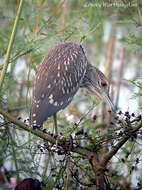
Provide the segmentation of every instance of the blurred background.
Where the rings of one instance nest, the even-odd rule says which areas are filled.
[[[25,0],[15,39],[5,80],[0,96],[0,107],[14,116],[26,122],[28,122],[33,84],[36,68],[46,54],[57,44],[63,42],[73,42],[82,44],[89,60],[92,64],[100,69],[107,77],[111,85],[110,91],[112,100],[117,108],[123,112],[128,112],[131,114],[140,114],[142,107],[142,0],[108,0],[104,1],[86,0],[36,0]],[[12,178],[20,179],[28,176],[37,178],[40,180],[50,181],[50,185],[49,189],[53,189],[55,181],[51,179],[54,168],[56,158],[51,154],[46,152],[42,153],[41,141],[40,139],[15,128],[10,128],[5,131],[2,127],[4,118],[0,117],[1,126],[0,131],[1,138],[0,141],[0,161],[1,175],[6,177],[2,180],[0,178],[0,188],[4,189],[4,183],[9,181]],[[95,97],[87,93],[84,89],[80,89],[73,101],[66,109],[60,112],[58,118],[61,128],[61,133],[69,133],[72,129],[72,124],[81,121],[84,128],[88,130],[86,126],[97,126],[108,121],[107,106]],[[130,143],[113,161],[111,166],[115,172],[118,170],[120,175],[119,177],[121,185],[126,183],[128,188],[123,187],[122,189],[126,189],[135,188],[139,182],[141,177],[141,145],[135,147],[135,143]],[[2,70],[3,64],[3,59],[6,52],[14,21],[19,3],[19,0],[0,0],[0,71]],[[52,131],[53,120],[50,118],[44,127]],[[124,163],[121,159],[125,157],[133,150],[134,152],[133,157],[128,158]],[[132,171],[136,158],[139,158],[139,166]],[[127,177],[126,182],[123,177]],[[124,169],[123,173],[120,168]]]

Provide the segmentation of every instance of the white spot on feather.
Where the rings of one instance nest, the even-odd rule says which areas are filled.
[[[51,84],[50,83],[47,87],[47,88],[51,88]]]
[[[45,94],[42,94],[41,97],[44,98],[45,96]]]
[[[54,106],[57,106],[59,104],[56,102],[55,101]]]
[[[69,89],[67,89],[66,91],[67,95],[69,93]]]
[[[51,104],[53,104],[54,100],[52,99],[50,99],[49,102]]]
[[[60,105],[63,105],[63,102],[60,102]]]
[[[71,55],[70,57],[73,62],[74,58],[74,57]]]
[[[65,89],[63,87],[62,90],[63,94],[65,94]]]
[[[58,70],[60,70],[60,65],[58,63]]]
[[[67,72],[68,68],[65,64],[65,69]]]
[[[69,101],[73,98],[71,97],[69,97],[68,100]]]
[[[49,99],[52,99],[53,98],[53,94],[50,94]]]
[[[64,63],[65,66],[67,64],[65,60]]]
[[[58,71],[57,77],[60,77],[60,73]]]
[[[74,53],[73,54],[76,59],[76,57],[77,55]]]

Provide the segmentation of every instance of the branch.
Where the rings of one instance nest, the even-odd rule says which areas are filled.
[[[35,135],[54,144],[56,143],[56,139],[49,135],[44,133],[43,132],[39,130],[35,130],[33,129],[29,126],[24,123],[13,117],[9,114],[0,109],[0,114],[4,116],[3,117],[9,120],[9,121],[17,126],[18,126],[23,129],[29,132],[30,132]]]
[[[2,89],[2,87],[5,76],[8,66],[10,55],[14,41],[16,35],[16,31],[18,26],[18,24],[20,17],[22,9],[23,3],[24,0],[21,0],[18,8],[17,13],[13,27],[11,35],[8,46],[6,54],[3,62],[3,66],[0,77],[0,89]]]
[[[52,136],[48,135],[48,134],[43,132],[39,130],[35,130],[33,129],[29,126],[24,123],[13,117],[9,114],[0,109],[0,114],[9,121],[19,127],[43,139],[44,140],[49,142],[53,144],[56,144],[57,140],[57,139]],[[94,163],[97,167],[100,165],[97,157],[97,154],[88,150],[85,148],[79,146],[75,147],[76,146],[72,147],[71,147],[70,151],[77,153],[85,157],[90,161],[93,157]],[[67,143],[68,145],[69,140],[65,140],[64,142],[64,144],[62,139],[58,139],[58,145],[62,147],[63,149]]]
[[[113,147],[111,151],[106,154],[100,164],[101,164],[102,167],[106,166],[109,160],[111,160],[111,159],[117,152],[127,141],[131,136],[132,138],[132,135],[136,133],[142,126],[142,121],[140,121],[135,128],[130,131],[129,132],[126,136],[125,136]]]

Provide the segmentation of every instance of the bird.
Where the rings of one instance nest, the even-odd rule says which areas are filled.
[[[42,190],[41,186],[42,186],[41,182],[39,180],[30,178],[27,178],[23,180],[15,187],[15,190]]]
[[[114,106],[109,96],[109,83],[107,79],[103,73],[98,69],[92,65],[87,58],[83,47],[79,44],[71,42],[64,42],[66,43],[61,43],[57,45],[44,57],[42,61],[38,66],[36,75],[34,83],[32,101],[30,117],[30,122],[32,126],[36,126],[40,128],[42,127],[44,123],[49,117],[54,116],[54,117],[56,123],[56,113],[65,108],[70,104],[73,98],[79,89],[80,88],[84,88],[88,89],[91,93],[95,94],[101,99],[108,103],[111,109],[114,110]]]

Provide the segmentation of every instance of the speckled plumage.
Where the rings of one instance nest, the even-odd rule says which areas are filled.
[[[72,100],[74,96],[80,87],[87,88],[90,92],[95,94],[107,102],[110,106],[113,111],[114,107],[109,97],[108,92],[109,85],[107,80],[103,73],[89,63],[86,57],[82,46],[74,43],[64,43],[58,45],[52,50],[47,54],[41,63],[38,67],[34,85],[32,102],[31,113],[30,121],[32,126],[42,127],[43,124],[47,119],[49,117],[56,114],[60,110],[65,108]]]
[[[31,125],[42,126],[44,121],[49,117],[53,115],[59,111],[59,110],[63,109],[72,101],[73,97],[79,88],[83,80],[86,70],[88,62],[84,52],[82,46],[74,43],[64,43],[58,45],[52,50],[47,54],[41,63],[38,68],[34,85],[32,102],[31,115]]]

